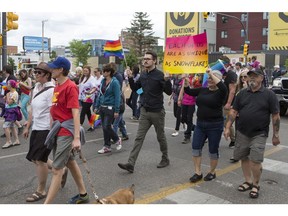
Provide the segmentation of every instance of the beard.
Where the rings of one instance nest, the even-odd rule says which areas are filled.
[[[262,84],[260,83],[259,83],[253,80],[250,80],[248,83],[249,86],[253,89],[257,88]]]

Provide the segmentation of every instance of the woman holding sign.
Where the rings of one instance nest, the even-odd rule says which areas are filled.
[[[197,119],[196,126],[194,130],[193,138],[192,143],[192,153],[194,165],[194,169],[195,173],[189,180],[194,183],[200,181],[203,177],[201,170],[202,149],[205,143],[205,141],[208,137],[209,148],[210,166],[210,170],[206,176],[204,177],[204,181],[208,181],[212,180],[216,178],[216,174],[215,170],[217,166],[218,162],[219,154],[219,145],[224,126],[223,111],[223,104],[225,100],[227,93],[227,89],[225,85],[222,81],[222,73],[216,70],[212,71],[207,69],[208,79],[208,88],[202,87],[193,89],[189,88],[189,81],[187,78],[185,81],[184,88],[184,92],[189,95],[193,96],[197,96],[196,101],[196,105],[198,106],[197,113]]]

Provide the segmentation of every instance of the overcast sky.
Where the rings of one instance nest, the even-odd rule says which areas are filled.
[[[130,23],[134,18],[135,13],[131,12],[126,13],[122,12],[113,13],[101,12],[74,13],[70,12],[65,13],[53,12],[18,12],[19,18],[18,24],[19,26],[18,30],[14,30],[8,31],[7,44],[10,45],[17,45],[19,51],[23,50],[22,41],[23,36],[35,36],[42,37],[42,20],[49,20],[44,23],[44,36],[50,38],[51,38],[51,46],[60,45],[67,45],[73,39],[102,39],[117,40],[122,28],[132,27]],[[164,38],[164,26],[165,12],[147,12],[153,25],[154,35],[159,37]]]
[[[67,45],[73,39],[105,39],[116,40],[121,30],[131,26],[130,23],[134,17],[135,11],[140,11],[147,12],[153,25],[154,35],[164,39],[165,25],[165,11],[192,11],[197,12],[202,11],[209,11],[213,12],[222,11],[251,11],[255,12],[272,11],[288,11],[288,7],[287,0],[277,0],[277,4],[270,5],[272,1],[266,1],[265,6],[263,4],[263,0],[243,0],[239,1],[227,0],[216,1],[212,0],[177,0],[173,1],[159,0],[110,0],[106,1],[100,0],[84,0],[76,1],[46,0],[30,0],[26,1],[12,0],[0,0],[1,11],[11,11],[16,12],[19,16],[19,29],[9,31],[7,40],[9,45],[17,45],[19,51],[23,50],[22,45],[22,40],[23,36],[42,36],[42,20],[49,20],[45,23],[44,32],[44,36],[51,38],[51,46],[60,45]],[[165,41],[159,40],[161,46]]]

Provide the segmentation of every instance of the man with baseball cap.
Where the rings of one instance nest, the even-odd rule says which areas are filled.
[[[63,174],[62,169],[66,166],[68,167],[78,188],[79,194],[71,198],[67,203],[74,204],[89,203],[89,198],[84,183],[81,171],[74,157],[73,151],[77,151],[81,150],[80,133],[79,102],[78,101],[79,90],[75,83],[68,78],[68,74],[71,66],[69,60],[64,57],[58,57],[52,63],[48,64],[52,72],[52,77],[56,79],[58,83],[54,90],[54,96],[52,101],[51,114],[53,121],[57,120],[61,123],[65,121],[73,119],[74,129],[73,135],[68,129],[61,127],[57,135],[56,147],[54,146],[52,167],[53,175],[50,187],[45,202],[45,204],[51,203],[55,197],[60,187],[62,174]]]
[[[279,104],[275,93],[263,86],[262,82],[264,78],[264,72],[260,69],[256,69],[248,71],[248,85],[247,89],[241,90],[235,98],[232,109],[230,110],[227,123],[224,132],[225,139],[228,139],[230,131],[229,129],[237,116],[237,128],[234,155],[234,160],[241,160],[241,164],[245,182],[238,187],[238,191],[243,192],[251,189],[249,196],[252,198],[258,198],[260,188],[259,184],[262,171],[262,163],[264,159],[264,155],[266,142],[269,133],[270,117],[272,113],[273,136],[272,139],[272,144],[276,146],[280,143],[279,134],[280,123]]]
[[[274,67],[274,71],[272,73],[272,83],[274,79],[281,76],[282,75],[279,65],[275,65]]]

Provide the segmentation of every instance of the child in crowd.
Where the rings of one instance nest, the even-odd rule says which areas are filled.
[[[7,89],[10,90],[5,97],[6,102],[4,111],[3,116],[5,120],[3,126],[5,132],[6,138],[6,142],[2,147],[2,149],[5,149],[14,146],[20,145],[20,142],[18,136],[18,132],[14,124],[17,119],[19,114],[21,115],[20,111],[18,107],[18,98],[19,96],[17,91],[16,90],[17,85],[16,81],[12,80],[9,80],[7,84]],[[13,143],[12,144],[11,138],[10,131],[12,128],[12,133],[15,138],[15,142]]]

